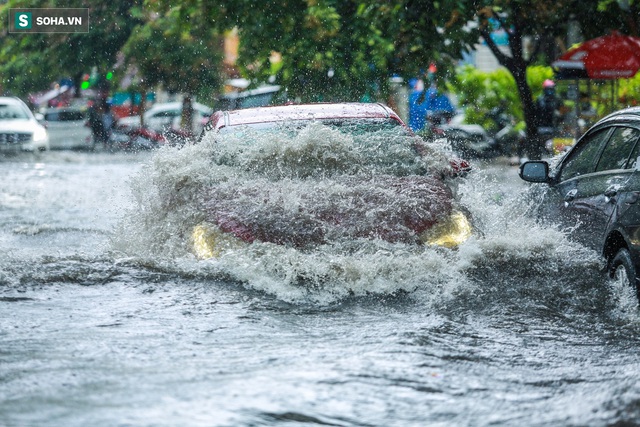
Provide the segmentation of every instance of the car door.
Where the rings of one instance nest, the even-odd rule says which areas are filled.
[[[167,128],[171,128],[173,126],[174,122],[180,115],[180,110],[174,109],[166,110],[154,112],[148,116],[147,122],[147,126],[152,129],[158,131],[162,131]]]
[[[598,129],[584,137],[580,142],[579,149],[569,155],[560,167],[558,177],[559,182],[555,186],[557,199],[556,204],[561,222],[571,230],[571,234],[579,241],[597,250],[601,250],[611,218],[633,172],[629,162],[640,132],[636,129],[621,125],[613,125]]]
[[[87,141],[91,136],[91,131],[89,127],[85,126],[86,118],[86,113],[78,109],[69,108],[67,109],[53,109],[47,110],[44,114],[44,118],[47,124],[47,128],[50,140],[50,147],[53,149],[70,149],[83,147],[87,147]]]
[[[640,246],[640,138],[637,138],[635,146],[632,152],[627,165],[627,170],[630,175],[625,185],[618,191],[617,198],[616,211],[612,220],[613,224],[610,225],[609,229],[615,229],[621,232],[630,245]],[[640,136],[640,127],[638,127],[635,132]]]

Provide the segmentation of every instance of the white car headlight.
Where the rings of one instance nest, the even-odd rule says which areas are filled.
[[[452,248],[459,246],[467,240],[473,234],[473,227],[467,218],[462,212],[454,211],[449,217],[438,223],[430,229],[422,233],[420,237],[423,242],[429,245],[434,245]]]
[[[44,127],[38,126],[40,127],[37,127],[33,134],[33,142],[40,142],[45,140],[49,137],[48,136],[46,129]]]
[[[196,256],[201,259],[216,258],[227,250],[243,247],[245,243],[231,234],[225,233],[216,225],[206,223],[202,223],[194,227],[192,234],[192,242],[194,251]]]

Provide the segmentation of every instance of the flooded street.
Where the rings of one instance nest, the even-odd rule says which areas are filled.
[[[640,317],[629,294],[606,281],[598,256],[566,239],[561,231],[528,217],[527,185],[519,180],[516,168],[503,162],[479,163],[459,189],[463,205],[472,213],[482,232],[455,250],[427,250],[399,244],[358,245],[356,249],[322,247],[312,253],[268,245],[252,245],[215,260],[199,260],[187,252],[181,226],[194,215],[185,201],[163,212],[162,180],[181,182],[183,174],[198,182],[207,178],[197,152],[189,159],[164,151],[155,154],[56,152],[0,158],[0,425],[10,427],[55,426],[250,426],[301,425],[372,426],[581,426],[640,425]]]

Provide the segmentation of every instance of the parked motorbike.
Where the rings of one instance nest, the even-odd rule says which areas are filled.
[[[167,144],[171,145],[175,145],[182,146],[190,143],[195,141],[196,135],[192,132],[187,131],[187,130],[170,127],[165,129],[162,135],[163,135]]]
[[[429,139],[446,138],[454,152],[465,158],[488,158],[495,157],[498,153],[495,140],[489,136],[485,130],[479,125],[471,125],[452,122],[453,114],[450,112],[434,112],[427,117],[428,129],[421,134]]]
[[[490,111],[489,116],[495,124],[493,128],[494,132],[490,133],[496,142],[497,149],[501,155],[509,157],[515,157],[521,154],[523,145],[526,139],[526,133],[522,130],[515,129],[515,119],[504,111],[502,107],[496,107]]]
[[[167,138],[162,134],[150,129],[143,127],[139,127],[133,128],[115,124],[108,133],[107,139],[102,142],[96,141],[95,137],[92,138],[91,143],[94,150],[101,144],[105,150],[112,151],[138,151],[156,149],[167,143]]]

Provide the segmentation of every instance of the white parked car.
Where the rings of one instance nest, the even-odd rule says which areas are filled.
[[[35,117],[24,102],[17,98],[13,97],[0,97],[0,151],[4,152],[9,151],[44,151],[49,149],[49,137],[46,129]]]
[[[51,108],[45,109],[42,113],[44,117],[49,135],[50,145],[51,149],[76,149],[89,148],[91,144],[92,131],[86,124],[87,116],[86,110],[75,107],[64,107],[62,108]]]
[[[144,113],[144,120],[145,126],[160,133],[167,129],[176,129],[180,128],[180,124],[182,111],[182,102],[170,102],[168,103],[159,103],[154,105]],[[211,107],[195,102],[193,103],[194,115],[194,133],[199,134],[208,119],[213,112]],[[124,117],[118,120],[118,124],[126,127],[135,128],[140,126],[140,117],[137,115],[134,116]]]

